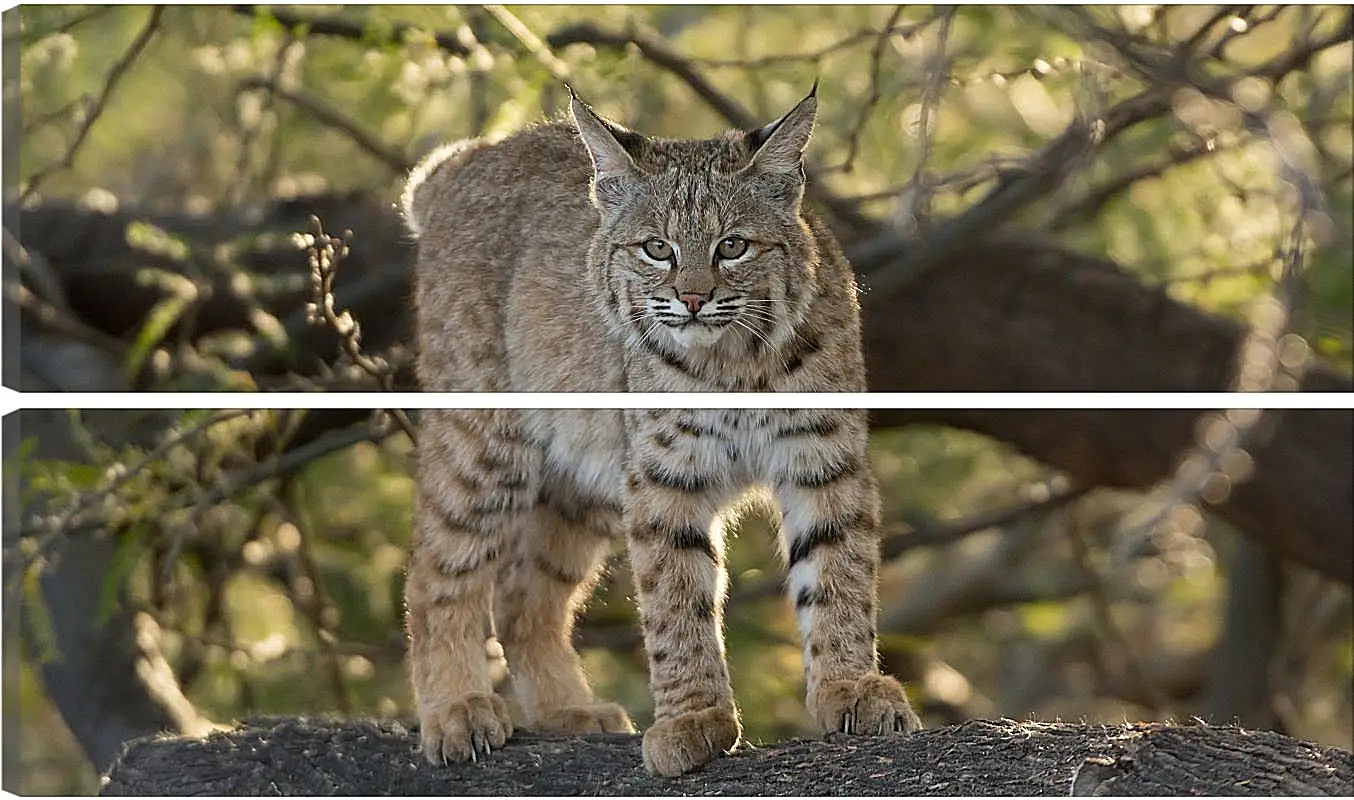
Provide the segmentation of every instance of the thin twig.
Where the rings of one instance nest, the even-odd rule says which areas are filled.
[[[249,176],[254,160],[255,149],[254,145],[263,128],[264,122],[276,103],[277,91],[286,69],[288,56],[298,42],[293,29],[287,27],[284,41],[280,44],[275,55],[270,74],[266,77],[262,88],[264,95],[261,101],[257,119],[251,124],[244,125],[240,137],[240,148],[235,171],[235,183],[231,190],[231,206],[238,206],[242,203],[249,184]]]
[[[338,711],[344,714],[351,713],[351,695],[339,656],[334,646],[338,638],[334,625],[338,613],[328,599],[314,555],[311,527],[300,512],[296,483],[290,476],[279,495],[286,498],[285,505],[293,510],[290,515],[298,535],[295,558],[300,568],[300,575],[289,569],[288,591],[294,603],[309,620],[313,628]],[[310,590],[308,598],[301,590],[301,577],[309,583]]]
[[[23,127],[20,135],[22,140],[26,140],[38,130],[63,118],[73,116],[77,109],[88,109],[91,98],[88,94],[82,94],[58,108],[33,117],[24,121]]]
[[[487,4],[482,7],[518,40],[526,49],[551,75],[557,81],[563,83],[569,80],[570,71],[569,66],[555,56],[548,45],[525,25],[521,20],[501,5]]]
[[[848,255],[858,270],[869,275],[868,285],[876,292],[891,292],[917,279],[942,262],[942,256],[969,239],[996,230],[1019,211],[1061,186],[1069,171],[1084,162],[1089,153],[1104,148],[1112,139],[1141,123],[1169,112],[1178,82],[1165,73],[1140,92],[1108,109],[1091,127],[1084,119],[1075,120],[1065,131],[1028,159],[1023,169],[1009,171],[1007,177],[982,198],[959,215],[935,226],[928,235],[910,247],[900,231],[886,229],[852,247]],[[1304,69],[1317,54],[1348,41],[1354,31],[1354,15],[1347,15],[1341,28],[1281,54],[1258,67],[1237,75],[1216,79],[1201,78],[1196,86],[1207,94],[1230,100],[1231,89],[1238,81],[1255,76],[1276,84],[1293,71]],[[908,255],[906,262],[898,262],[897,255],[905,249]]]
[[[891,560],[916,547],[946,544],[950,544],[969,535],[985,530],[1004,527],[1029,516],[1048,512],[1066,505],[1085,495],[1091,487],[1083,486],[1068,487],[1065,480],[1055,479],[1040,484],[1032,499],[987,512],[977,514],[950,522],[912,528],[888,535],[881,547],[881,559]]]
[[[54,173],[71,167],[94,125],[101,116],[112,93],[158,29],[164,10],[164,6],[154,6],[146,23],[123,56],[115,63],[106,78],[103,88],[92,104],[75,138],[61,159],[41,170],[29,180],[20,197],[20,203],[24,204],[34,195],[41,184]]]
[[[397,173],[407,173],[414,164],[400,151],[386,144],[365,131],[355,122],[319,100],[301,92],[288,90],[278,85],[276,81],[263,76],[252,76],[241,81],[240,89],[266,89],[276,96],[297,106],[315,117],[320,123],[336,130],[346,136],[362,149]]]
[[[1146,680],[1127,636],[1115,619],[1109,600],[1106,596],[1108,581],[1093,565],[1088,545],[1081,530],[1076,525],[1068,525],[1067,536],[1075,558],[1082,572],[1094,585],[1089,593],[1095,617],[1107,654],[1103,650],[1097,653],[1101,665],[1110,675],[1112,682],[1118,683],[1120,678],[1128,686],[1129,690],[1150,701],[1154,711],[1169,710],[1171,700],[1157,687]]]
[[[935,120],[942,91],[948,80],[948,67],[946,49],[951,23],[956,12],[954,7],[948,7],[943,15],[928,70],[928,78],[923,95],[919,119],[917,163],[913,175],[906,188],[900,194],[898,211],[895,215],[896,222],[903,231],[914,235],[924,227],[929,216],[932,188],[927,171],[931,153]]]
[[[878,36],[870,53],[869,94],[862,105],[855,125],[848,139],[848,150],[843,162],[836,170],[849,174],[859,151],[859,142],[865,126],[882,97],[880,82],[883,53],[891,34],[887,33],[897,22],[904,10],[904,6],[895,6],[883,28],[885,32]],[[952,11],[945,15],[945,26]]]
[[[376,441],[388,434],[365,425],[355,425],[347,428],[331,431],[270,461],[264,462],[225,478],[195,503],[193,509],[196,515],[243,491],[269,480],[287,476],[326,455],[365,441]]]
[[[803,62],[818,63],[828,56],[856,45],[867,40],[898,35],[906,38],[914,35],[921,29],[929,25],[933,19],[928,19],[917,22],[897,24],[877,29],[867,28],[845,36],[838,40],[811,52],[774,54],[755,58],[730,59],[691,57],[690,61],[694,64],[708,68],[756,69],[790,63]]]
[[[67,20],[51,31],[44,31],[29,33],[21,31],[5,35],[3,39],[5,45],[9,46],[17,41],[21,46],[26,47],[53,35],[68,33],[76,27],[96,18],[113,9],[114,5],[97,5],[79,15]]]
[[[25,285],[5,279],[4,284],[4,296],[21,310],[30,314],[37,323],[51,330],[84,342],[121,358],[125,357],[129,345],[124,341],[86,323],[72,312],[60,308],[39,297]]]
[[[308,35],[329,36],[361,42],[369,41],[371,30],[368,26],[335,16],[301,14],[282,8],[249,4],[238,4],[230,8],[235,14],[252,17],[261,11],[285,27],[305,30]],[[470,50],[454,32],[434,32],[433,39],[438,48],[450,54],[461,56],[470,56]],[[403,42],[409,35],[425,32],[423,27],[406,23],[396,23],[387,28],[382,26],[381,30],[388,31],[387,42]]]
[[[333,286],[339,264],[348,254],[352,232],[346,230],[341,238],[326,234],[318,217],[311,215],[312,233],[298,235],[298,241],[309,251],[310,273],[312,288],[311,299],[307,306],[308,318],[315,324],[326,324],[338,333],[342,350],[354,364],[377,381],[381,389],[387,392],[395,392],[394,373],[389,362],[378,356],[369,356],[361,350],[361,324],[349,311],[336,309]],[[415,428],[403,409],[390,409],[388,413],[413,442],[418,440]]]
[[[67,315],[74,314],[55,271],[47,260],[40,253],[28,250],[8,228],[4,227],[0,231],[4,255],[19,268],[20,275],[25,275],[33,285],[35,294],[39,295],[45,302]]]
[[[1047,229],[1052,232],[1062,231],[1079,222],[1093,220],[1108,203],[1141,181],[1158,177],[1172,169],[1227,151],[1239,148],[1250,142],[1243,137],[1230,147],[1210,146],[1209,142],[1199,138],[1185,146],[1172,144],[1168,154],[1164,157],[1124,173],[1065,203],[1046,213]]]
[[[1203,40],[1215,27],[1218,23],[1237,16],[1239,12],[1244,11],[1244,6],[1229,5],[1220,7],[1180,45],[1180,49],[1188,51],[1195,50]]]

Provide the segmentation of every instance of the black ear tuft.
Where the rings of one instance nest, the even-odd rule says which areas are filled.
[[[750,151],[754,152],[762,146],[786,117],[781,118],[759,128],[744,131],[744,139]],[[812,86],[805,99],[816,98],[819,83],[819,79],[815,76]]]
[[[760,148],[770,136],[779,120],[762,127],[750,130],[744,132],[744,138],[749,151],[754,152]]]
[[[761,128],[744,133],[745,141],[752,154],[752,159],[747,169],[767,174],[802,175],[802,159],[813,130],[817,106],[816,91],[817,85],[816,80],[812,91],[784,116]]]
[[[642,158],[648,139],[643,135],[627,129],[609,125],[609,129],[615,139],[633,159],[638,160]]]

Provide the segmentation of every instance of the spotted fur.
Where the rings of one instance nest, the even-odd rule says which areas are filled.
[[[505,703],[494,693],[483,651],[484,621],[492,617],[528,727],[569,731],[632,730],[624,710],[594,698],[569,639],[574,616],[613,541],[625,537],[638,590],[656,719],[644,736],[644,763],[654,772],[671,776],[694,768],[736,745],[740,730],[723,651],[722,625],[725,585],[722,531],[728,512],[751,487],[766,487],[780,508],[788,591],[803,635],[808,708],[824,729],[874,733],[914,730],[919,725],[898,682],[878,673],[874,628],[879,499],[866,453],[866,415],[859,410],[428,411],[421,422],[419,490],[407,591],[412,670],[426,756],[432,761],[474,759],[503,744],[513,731]],[[630,391],[861,391],[865,386],[855,283],[849,266],[826,229],[800,208],[803,154],[817,104],[812,95],[781,119],[758,131],[699,141],[650,140],[605,121],[575,99],[573,121],[533,127],[496,144],[461,143],[434,154],[415,171],[405,195],[406,214],[420,238],[416,289],[420,380],[426,390]]]

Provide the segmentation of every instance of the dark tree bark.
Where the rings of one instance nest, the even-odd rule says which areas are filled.
[[[1234,487],[1227,501],[1210,508],[1266,549],[1346,584],[1354,584],[1354,411],[1347,409],[1305,409],[1271,413],[1276,424],[1266,440],[1250,449],[1255,469],[1250,479]],[[1099,409],[1071,410],[943,410],[884,410],[873,415],[876,425],[893,425],[928,422],[970,429],[1007,443],[1035,459],[1068,473],[1077,484],[1143,489],[1168,476],[1183,450],[1191,444],[1198,411]]]
[[[1203,718],[1212,721],[1234,721],[1244,726],[1285,732],[1282,719],[1275,708],[1275,656],[1282,634],[1283,565],[1262,547],[1246,539],[1238,539],[1229,555],[1227,600],[1221,636],[1213,649],[1208,686],[1203,701]]]
[[[979,721],[922,731],[905,738],[832,736],[745,749],[677,779],[655,778],[642,768],[639,735],[601,734],[573,739],[524,733],[480,763],[432,767],[417,750],[417,736],[393,721],[334,721],[273,718],[204,739],[151,739],[132,743],[111,770],[101,790],[104,795],[785,795],[1139,795],[1349,795],[1354,789],[1354,756],[1344,751],[1295,740],[1279,734],[1222,727],[1145,724],[1114,726]]]

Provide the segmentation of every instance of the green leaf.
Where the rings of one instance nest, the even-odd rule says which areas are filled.
[[[89,491],[97,489],[101,484],[108,471],[96,465],[71,462],[58,462],[58,467],[63,473],[66,480],[72,488],[81,491]]]
[[[251,21],[250,32],[250,39],[256,42],[269,35],[285,33],[284,27],[278,19],[264,7],[256,7],[254,16]],[[304,37],[308,24],[300,24],[295,27],[299,36]]]
[[[186,261],[190,254],[190,247],[183,239],[147,222],[138,220],[128,223],[125,234],[127,243],[135,248],[179,262]]]
[[[50,663],[59,659],[60,654],[51,617],[41,592],[41,577],[46,564],[45,559],[37,558],[24,569],[22,580],[22,595],[32,637],[37,649],[35,660],[39,663]]]
[[[132,382],[141,369],[148,355],[165,336],[188,307],[190,299],[179,296],[170,296],[161,301],[150,311],[127,356],[124,368],[127,379]]]
[[[148,542],[149,537],[145,524],[138,524],[130,527],[122,537],[110,561],[108,570],[101,585],[95,616],[95,626],[102,626],[120,606],[119,591],[126,583],[132,572],[141,561],[142,557],[149,551]]]

